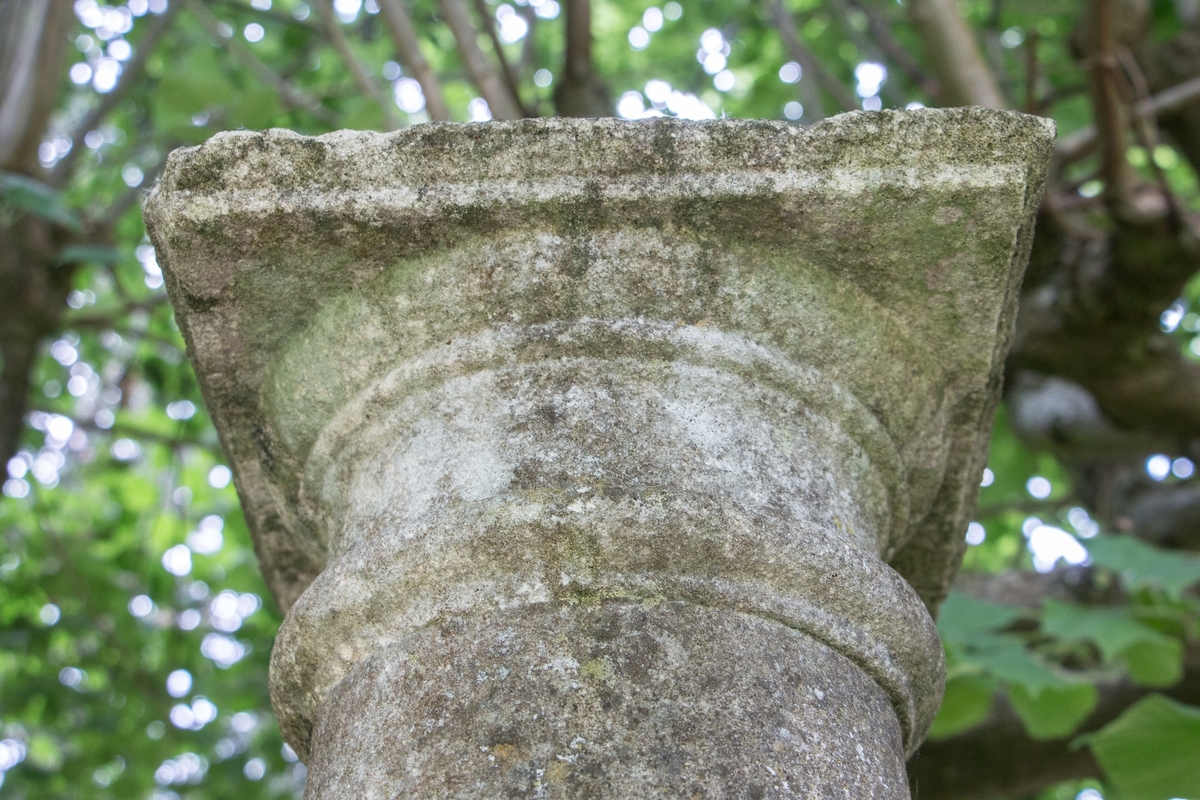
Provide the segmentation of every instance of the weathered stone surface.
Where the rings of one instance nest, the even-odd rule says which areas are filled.
[[[341,132],[312,140],[282,131],[222,134],[203,146],[175,153],[145,212],[210,409],[226,447],[269,584],[288,614],[272,659],[272,696],[289,742],[312,762],[310,797],[529,794],[548,775],[559,783],[547,796],[730,795],[736,785],[784,796],[904,796],[896,771],[922,738],[941,698],[942,655],[930,617],[961,557],[1053,130],[1024,115],[964,109],[843,115],[806,129],[780,123],[577,120],[423,126],[388,135]],[[612,664],[611,684],[564,689],[539,670],[543,657]],[[771,725],[800,727],[795,748],[776,751]],[[639,667],[623,655],[653,641],[661,651]],[[481,749],[506,747],[515,761],[497,768]],[[565,770],[575,736],[592,748]],[[800,734],[840,730],[817,749]],[[813,707],[810,689],[840,700]],[[508,682],[474,681],[503,667]],[[676,732],[651,738],[647,719]],[[521,716],[536,705],[539,726]]]
[[[390,800],[395,797],[497,798],[502,797],[696,797],[729,798],[800,797],[890,800],[909,797],[902,740],[886,694],[852,663],[833,650],[778,622],[681,603],[645,604],[614,601],[582,606],[538,606],[536,611],[493,611],[465,620],[451,618],[421,629],[409,641],[372,655],[331,693],[316,729],[309,763],[313,796],[342,800]]]

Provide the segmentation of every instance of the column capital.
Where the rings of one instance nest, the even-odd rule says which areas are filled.
[[[387,135],[343,131],[312,139],[283,131],[227,133],[175,154],[146,204],[147,221],[209,409],[228,455],[269,587],[288,615],[272,662],[273,695],[285,734],[303,756],[338,697],[369,697],[414,679],[386,659],[422,660],[447,645],[428,631],[497,620],[530,638],[596,634],[597,603],[660,632],[715,615],[725,640],[793,641],[797,658],[844,660],[891,703],[901,753],[919,745],[940,700],[943,664],[931,617],[962,557],[963,535],[975,499],[1053,135],[1052,123],[1026,115],[971,108],[844,114],[808,128],[768,121],[562,120],[423,125]],[[724,675],[693,641],[681,645],[697,668]],[[493,630],[470,645],[496,654],[504,636]],[[490,694],[463,686],[450,693],[486,705]],[[574,714],[543,697],[546,714]],[[519,705],[527,689],[495,695]],[[524,641],[526,669],[541,650]],[[397,705],[398,724],[420,709]]]

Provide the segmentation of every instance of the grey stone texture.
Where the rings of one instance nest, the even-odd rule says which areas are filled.
[[[233,471],[267,581],[287,615],[272,656],[272,698],[286,738],[310,765],[309,797],[907,797],[903,761],[919,744],[939,704],[945,666],[931,617],[958,565],[979,479],[1053,134],[1051,122],[1013,113],[960,109],[845,114],[806,128],[771,121],[563,120],[424,125],[387,135],[343,131],[312,139],[281,131],[227,133],[174,154],[144,210],[183,332]]]
[[[316,728],[309,762],[313,796],[347,798],[440,797],[473,798],[518,797],[783,797],[908,798],[901,733],[886,693],[854,664],[829,647],[774,620],[682,602],[615,602],[582,605],[548,604],[446,618],[367,658],[333,689]]]

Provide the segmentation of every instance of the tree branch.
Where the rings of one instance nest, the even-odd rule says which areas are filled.
[[[1126,130],[1127,124],[1119,88],[1120,79],[1113,20],[1113,0],[1093,0],[1093,17],[1095,28],[1096,51],[1093,57],[1091,74],[1094,115],[1097,126],[1100,149],[1100,177],[1104,184],[1104,199],[1113,215],[1124,215],[1126,199],[1130,193],[1129,179],[1131,175],[1127,158]]]
[[[153,184],[164,168],[171,151],[180,144],[176,141],[168,144],[163,147],[154,166],[145,172],[143,181],[139,186],[129,187],[106,208],[88,219],[91,229],[109,230],[125,212],[140,199],[148,191],[145,187]]]
[[[217,20],[200,0],[186,0],[188,7],[209,35],[219,42],[259,80],[275,89],[286,104],[304,111],[316,119],[332,127],[337,127],[339,122],[337,116],[324,106],[315,98],[290,84],[273,71],[236,38],[227,38],[221,30]]]
[[[1119,582],[1097,581],[1097,569],[1090,566],[1072,566],[1043,573],[1027,570],[1013,569],[998,573],[961,572],[955,580],[953,590],[978,599],[1032,611],[1040,609],[1047,600],[1053,600],[1091,605],[1113,605],[1127,601],[1127,595]]]
[[[395,112],[395,104],[391,98],[385,95],[354,53],[335,15],[331,0],[317,0],[317,5],[323,24],[323,29],[362,92],[367,96],[372,98],[382,113],[385,130],[392,131],[401,127]]]
[[[508,60],[496,29],[493,16],[487,6],[486,0],[475,0],[475,7],[490,40],[506,84],[512,96],[521,108],[525,117],[538,116],[521,100],[519,82],[516,74]]]
[[[1109,216],[1100,223],[1084,214],[1066,215],[1060,199],[1050,192],[1044,208],[1059,211],[1041,215],[1012,350],[1008,360],[1008,375],[1017,376],[1023,370],[1064,379],[1086,389],[1105,425],[1091,426],[1096,437],[1122,448],[1140,438],[1147,443],[1166,441],[1165,452],[1182,450],[1187,442],[1200,437],[1200,366],[1183,355],[1178,341],[1160,331],[1159,316],[1179,295],[1200,266],[1200,249],[1189,221],[1171,208],[1171,197],[1153,186],[1123,188],[1126,179],[1125,127],[1113,12],[1109,0],[1096,0],[1096,28],[1087,47],[1096,54],[1092,72],[1098,126],[1106,132],[1102,138],[1107,183],[1120,189],[1120,208],[1108,201]],[[1191,91],[1173,86],[1169,96],[1146,97],[1133,106],[1134,116],[1145,116],[1184,101]],[[1099,452],[1082,457],[1081,464],[1113,463],[1112,456]],[[1060,160],[1078,146],[1067,141],[1059,152]],[[1190,124],[1181,131],[1194,133],[1198,128]],[[1142,451],[1142,459],[1156,450]],[[1095,128],[1085,136],[1095,138]]]
[[[848,40],[852,43],[862,56],[880,62],[887,61],[875,41],[857,28],[851,19],[852,5],[848,0],[827,0],[828,5],[837,19],[841,22],[842,29]],[[905,98],[897,82],[885,80],[879,91],[890,107],[904,107]]]
[[[438,0],[439,7],[456,40],[460,56],[470,76],[486,102],[494,119],[507,120],[523,118],[523,111],[499,72],[488,60],[478,44],[476,30],[470,16],[470,12],[463,0]]]
[[[55,267],[55,256],[67,238],[67,232],[45,220],[26,214],[0,225],[0,393],[0,463],[5,463],[15,453],[23,430],[30,386],[30,375],[37,358],[39,341],[54,329],[70,288],[71,270]],[[65,0],[12,0],[0,3],[0,169],[38,176],[42,171],[37,155],[63,81],[67,34],[74,19],[71,4]]]
[[[523,38],[520,65],[518,71],[518,75],[528,75],[532,73],[537,60],[536,29],[539,19],[534,8],[527,5],[517,6],[516,12],[526,21],[528,28],[527,35]]]
[[[1038,98],[1039,64],[1037,49],[1040,39],[1040,35],[1036,29],[1029,32],[1025,42],[1025,88],[1024,109],[1026,113],[1036,114],[1041,110]]]
[[[782,0],[766,0],[769,4],[769,12],[790,58],[800,65],[807,78],[802,77],[799,88],[803,95],[804,114],[802,120],[809,123],[817,121],[825,115],[817,86],[818,83],[830,94],[841,111],[850,111],[858,108],[857,100],[808,48],[797,35],[795,21]]]
[[[1135,107],[1134,112],[1136,116],[1150,118],[1182,109],[1183,107],[1194,104],[1200,99],[1200,76],[1178,84],[1155,95]]]
[[[68,31],[74,17],[71,4],[65,0],[11,0],[0,4],[0,169],[34,175],[41,173],[37,152],[63,83],[63,64]]]
[[[120,327],[119,320],[136,311],[153,312],[168,302],[166,295],[158,295],[147,299],[124,303],[118,308],[102,313],[93,312],[73,314],[64,320],[64,329],[79,329],[102,330],[115,329]],[[158,340],[177,348],[177,344],[158,337],[153,337]]]
[[[1015,369],[1006,376],[1005,397],[1009,413],[1009,420],[1020,439],[1037,449],[1048,451],[1065,464],[1096,463],[1117,463],[1132,460],[1143,461],[1146,454],[1171,450],[1176,444],[1175,438],[1131,429],[1122,429],[1104,414],[1094,395],[1085,387],[1066,378],[1035,373],[1027,370]]]
[[[425,109],[432,120],[450,120],[450,115],[438,79],[421,51],[419,39],[410,17],[404,7],[401,0],[378,0],[385,26],[396,50],[399,61],[410,72],[420,85],[425,99]]]
[[[151,442],[175,449],[188,445],[203,446],[207,443],[195,436],[190,437],[176,436],[160,433],[126,423],[117,422],[108,428],[102,428],[95,423],[94,419],[80,418],[67,413],[76,427],[95,433],[112,435],[116,437],[125,436],[139,440]],[[53,414],[61,413],[49,408],[37,408],[32,410]]]
[[[1067,379],[1085,388],[1094,398],[1100,410],[1121,429],[1154,437],[1190,440],[1200,432],[1200,366],[1184,356],[1177,341],[1159,331],[1159,314],[1180,294],[1189,278],[1200,269],[1200,259],[1191,232],[1180,228],[1160,199],[1158,217],[1115,220],[1113,232],[1077,242],[1064,242],[1054,281],[1021,302],[1013,348],[1008,359],[1010,376],[1022,369]]]
[[[303,19],[296,18],[292,13],[274,8],[261,9],[247,6],[244,0],[214,0],[239,13],[251,12],[257,16],[266,18],[285,25],[295,26],[316,32],[320,32],[320,25],[310,17]]]
[[[1200,76],[1175,85],[1136,104],[1131,110],[1131,116],[1137,119],[1156,119],[1160,116],[1172,113],[1194,104],[1200,99]],[[1075,161],[1087,155],[1098,139],[1096,126],[1087,126],[1059,140],[1056,150],[1058,158],[1064,162]]]
[[[6,463],[16,451],[22,434],[30,387],[30,376],[38,355],[39,343],[56,328],[71,287],[72,271],[68,268],[55,268],[55,257],[65,242],[65,232],[45,221],[24,214],[8,225],[0,225],[0,318],[0,355],[3,359],[3,368],[0,372],[0,463]]]
[[[1188,484],[1157,487],[1145,492],[1135,499],[1123,513],[1130,522],[1134,533],[1141,538],[1166,548],[1200,551],[1200,487]]]
[[[1079,505],[1079,500],[1072,497],[1050,500],[1025,500],[987,505],[980,505],[976,510],[975,519],[984,520],[1005,512],[1014,511],[1027,514],[1048,513],[1053,513],[1072,505]]]
[[[908,81],[930,97],[937,97],[940,93],[940,85],[892,34],[890,26],[873,7],[859,0],[849,0],[850,5],[864,14],[868,22],[868,29],[877,45],[889,61],[899,68]]]
[[[183,4],[177,2],[169,5],[167,10],[152,21],[146,32],[137,42],[133,58],[126,64],[116,85],[110,92],[101,96],[99,101],[88,112],[70,135],[71,148],[54,166],[49,179],[51,185],[62,185],[70,175],[80,155],[84,152],[83,137],[97,126],[115,110],[133,86],[142,81],[148,60],[156,48],[158,43],[174,22]]]
[[[1156,436],[1132,429],[1120,429],[1103,415],[1094,397],[1083,387],[1067,380],[1018,372],[1010,383],[1007,396],[1010,423],[1020,439],[1035,448],[1048,451],[1073,472],[1072,481],[1077,504],[1089,507],[1092,514],[1117,530],[1128,531],[1144,541],[1163,548],[1200,551],[1200,486],[1194,481],[1156,483],[1146,476],[1144,464],[1148,453],[1187,455],[1200,461],[1200,448],[1186,436]],[[983,520],[988,513],[1008,508],[981,506],[976,516]],[[1035,514],[1040,509],[1031,502],[1014,506]]]
[[[592,57],[591,0],[565,0],[565,35],[566,41],[563,72],[554,91],[555,106],[559,115],[577,117],[594,117],[611,116],[613,107],[607,85],[595,72]]]
[[[911,18],[923,43],[927,58],[937,76],[942,90],[939,97],[942,104],[948,106],[973,105],[1002,110],[1008,106],[983,58],[973,32],[967,25],[958,10],[956,0],[911,0],[909,6]]]

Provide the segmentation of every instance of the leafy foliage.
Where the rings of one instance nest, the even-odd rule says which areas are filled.
[[[16,173],[0,172],[0,205],[5,221],[10,223],[12,218],[18,214],[27,213],[59,224],[72,230],[81,230],[81,222],[76,213],[66,205],[59,192],[39,181]]]
[[[1200,750],[1200,710],[1182,705],[1160,695],[1151,695],[1130,708],[1119,719],[1098,733],[1085,738],[1118,793],[1119,800],[1150,800],[1159,798],[1200,796],[1200,760],[1195,756]]]
[[[316,135],[336,127],[383,128],[386,114],[367,97],[309,6],[297,0],[206,2],[220,27],[214,31],[186,8],[146,54],[142,73],[113,46],[124,40],[136,54],[167,3],[136,0],[115,7],[79,0],[61,98],[40,151],[47,174],[71,162],[70,179],[60,185],[12,172],[0,173],[0,227],[27,217],[54,222],[71,236],[54,254],[54,269],[72,269],[68,308],[33,366],[31,413],[0,501],[0,794],[9,798],[207,798],[296,796],[305,770],[284,746],[270,711],[266,685],[268,656],[281,617],[262,585],[245,525],[134,202],[173,148],[198,143],[222,129],[284,127]],[[1066,465],[1017,437],[1003,409],[996,422],[978,520],[983,537],[968,549],[964,569],[977,575],[1032,570],[1037,541],[1078,546],[1086,556],[1079,566],[1101,597],[1004,604],[952,593],[939,616],[950,675],[933,738],[951,737],[979,727],[1005,699],[1034,739],[1070,737],[1095,709],[1099,690],[1118,682],[1165,688],[1178,683],[1186,649],[1200,639],[1199,560],[1109,530],[1085,511]],[[763,5],[717,0],[661,5],[661,18],[649,15],[650,1],[593,0],[594,63],[614,98],[668,115],[683,107],[737,117],[796,117],[816,76],[785,80],[790,54]],[[1071,43],[1085,4],[961,2],[1008,94],[1024,104],[1029,57],[1038,64],[1040,106],[1066,137],[1092,123],[1086,72]],[[861,63],[889,61],[880,104],[933,103],[919,41],[900,4],[790,0],[785,5],[804,44],[849,93]],[[1128,798],[1200,797],[1200,711],[1152,695],[1087,739],[1113,790]],[[561,11],[553,0],[515,4],[527,31],[504,46],[526,105],[550,115],[565,48]],[[454,119],[469,120],[478,94],[433,0],[407,3]],[[354,55],[389,96],[410,83],[372,1],[336,3]],[[1196,175],[1170,144],[1129,148],[1128,161],[1149,182],[1161,173],[1188,208],[1200,208]],[[1172,336],[1189,357],[1200,359],[1200,279],[1185,290]],[[88,131],[77,128],[115,87],[101,83],[101,69],[127,70],[118,103]],[[1100,191],[1094,157],[1068,166],[1083,203]],[[1150,24],[1159,41],[1182,26],[1169,3],[1156,3]],[[897,69],[872,31],[881,26],[918,66]],[[722,70],[703,60],[702,39],[711,29],[719,31]],[[428,119],[425,109],[394,111],[405,125]],[[646,47],[631,47],[634,28],[647,34]],[[311,99],[322,113],[308,112],[296,97]],[[111,10],[124,20],[91,24]],[[830,113],[835,105],[829,91],[817,90]],[[1083,784],[1059,787],[1073,797]]]
[[[1124,584],[1131,589],[1149,588],[1162,590],[1171,598],[1180,599],[1185,589],[1200,580],[1200,557],[1168,552],[1155,548],[1129,536],[1112,536],[1096,540],[1089,549],[1095,563],[1112,571],[1121,577]]]

